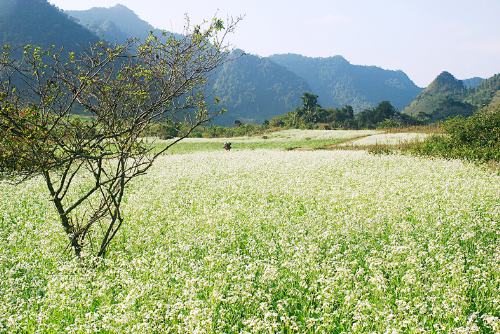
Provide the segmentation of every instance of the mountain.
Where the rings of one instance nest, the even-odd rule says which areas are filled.
[[[64,12],[76,19],[79,23],[95,33],[100,37],[111,42],[117,41],[118,43],[122,43],[127,39],[133,37],[143,40],[147,38],[149,32],[156,30],[153,26],[143,20],[134,12],[125,6],[118,4],[113,7],[108,8],[96,7],[86,10],[68,10]]]
[[[216,123],[222,125],[233,125],[235,119],[248,123],[261,123],[263,119],[268,119],[295,109],[302,104],[301,96],[305,92],[312,92],[311,88],[306,81],[284,67],[279,65],[267,58],[246,54],[224,65],[215,75],[213,87],[216,91],[215,95],[220,99],[220,107],[227,109],[227,114],[217,118]],[[244,52],[240,50],[234,50],[231,56],[235,58]]]
[[[500,106],[500,73],[494,76],[482,81],[474,88],[466,87],[463,80],[457,80],[454,76],[447,72],[442,72],[425,90],[421,92],[409,106],[405,108],[402,112],[417,117],[426,114],[432,115],[431,121],[436,121],[443,120],[449,117],[460,115],[467,117],[472,115],[474,111],[487,105],[493,106]]]
[[[374,107],[382,101],[389,101],[395,107],[401,110],[411,102],[422,90],[412,82],[404,72],[400,71],[385,70],[374,66],[351,65],[343,56],[337,56],[325,58],[315,58],[294,54],[279,54],[268,57],[273,61],[285,67],[307,81],[315,94],[319,95],[319,101],[323,107],[329,107],[338,108],[349,104],[357,111]]]
[[[456,114],[461,106],[452,105],[452,101],[460,101],[464,99],[466,92],[466,88],[461,80],[457,80],[453,75],[448,72],[444,71],[424,90],[416,97],[412,103],[405,108],[402,112],[415,117],[425,114],[433,114],[434,110],[438,108],[438,104],[444,101],[447,101],[442,107],[446,108],[451,107],[457,109],[453,112]],[[470,109],[466,109],[466,113],[469,113]]]
[[[54,6],[50,4],[45,0],[0,0],[0,45],[23,45],[28,44],[35,45],[45,48],[55,45],[57,47],[65,46],[70,49],[78,48],[78,45],[83,45],[92,42],[97,42],[98,40],[90,31],[69,19],[67,15]]]
[[[474,88],[483,81],[485,80],[485,79],[478,77],[475,77],[471,78],[462,80],[465,87],[470,88]]]

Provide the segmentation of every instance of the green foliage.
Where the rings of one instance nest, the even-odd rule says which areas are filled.
[[[170,139],[179,136],[181,132],[183,127],[183,123],[179,122],[171,122],[167,123],[159,123],[152,126],[142,135],[147,136],[151,136],[156,137],[162,139]]]
[[[389,101],[382,101],[377,107],[370,109],[363,110],[358,116],[358,120],[360,127],[374,128],[380,123],[390,119],[394,118],[397,112],[395,108],[391,105]]]
[[[389,101],[384,101],[380,103],[374,108],[370,109],[366,109],[356,115],[354,113],[352,106],[345,106],[340,109],[335,109],[331,108],[323,109],[317,102],[318,96],[310,93],[304,93],[302,98],[303,102],[302,108],[297,107],[294,112],[289,112],[281,116],[277,116],[270,121],[270,125],[274,127],[291,127],[305,129],[334,129],[338,128],[351,129],[363,129],[386,128],[424,124],[425,122],[417,119],[408,115],[401,114],[398,110],[393,107]]]
[[[415,98],[413,102],[404,109],[402,113],[416,117],[421,113],[432,114],[435,109],[438,108],[438,103],[446,99],[460,100],[465,93],[466,90],[462,81],[455,79],[455,77],[448,72],[444,71],[423,91]]]
[[[416,143],[405,151],[416,154],[439,156],[447,158],[460,158],[480,162],[486,162],[491,160],[500,162],[500,109],[493,111],[481,111],[468,118],[457,116],[441,123],[441,127],[445,130],[445,135],[436,135],[421,143]]]
[[[494,100],[500,90],[500,74],[497,74],[492,77],[485,80],[480,83],[474,88],[468,90],[467,97],[463,100],[479,108],[489,104]]]
[[[127,184],[134,178],[146,173],[157,157],[196,128],[224,111],[206,102],[208,79],[215,68],[229,61],[230,46],[213,40],[220,32],[221,40],[235,29],[238,19],[227,22],[227,29],[221,33],[222,21],[217,19],[195,28],[186,27],[187,33],[178,39],[164,31],[162,38],[150,34],[144,43],[135,38],[122,45],[99,42],[85,46],[81,52],[66,52],[63,47],[57,52],[54,46],[46,50],[31,46],[3,47],[0,56],[0,94],[0,177],[19,183],[39,176],[43,178],[67,238],[69,246],[79,258],[84,248],[97,257],[104,257],[111,241],[123,224],[121,205]],[[175,135],[180,137],[158,151],[156,146],[142,136],[158,120],[166,120],[165,124],[158,124],[156,130],[170,136]],[[72,114],[75,105],[81,106],[90,116],[83,122]],[[86,173],[89,182],[85,184],[74,184],[80,173]],[[189,120],[181,126],[176,120],[179,116]]]

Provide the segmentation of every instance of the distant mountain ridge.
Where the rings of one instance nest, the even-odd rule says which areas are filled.
[[[141,38],[143,41],[148,35],[149,31],[154,31],[155,29],[152,25],[143,20],[134,12],[122,4],[118,4],[110,8],[94,7],[87,10],[68,10],[64,12],[77,19],[79,23],[111,42],[117,41],[122,43],[129,38]]]
[[[457,113],[467,115],[476,107],[486,104],[500,105],[500,74],[486,80],[476,77],[461,81],[454,78],[451,74],[444,72],[424,90],[413,83],[404,72],[387,70],[374,66],[353,65],[341,56],[314,58],[293,54],[281,54],[268,57],[247,55],[218,69],[212,78],[212,87],[217,90],[214,95],[219,97],[222,107],[228,110],[227,114],[216,120],[217,124],[232,125],[236,119],[246,122],[257,123],[292,110],[301,105],[301,93],[308,92],[319,95],[319,103],[325,108],[339,108],[350,104],[356,112],[374,107],[383,101],[389,101],[394,107],[416,117],[420,113],[443,117]],[[71,49],[103,39],[110,42],[122,43],[130,37],[138,37],[144,40],[150,31],[159,32],[131,10],[121,4],[108,8],[97,7],[81,11],[63,11],[44,0],[0,0],[0,45],[32,44],[46,48],[52,45]]]
[[[273,61],[287,68],[308,82],[315,94],[319,95],[319,100],[323,107],[339,108],[346,105],[350,105],[358,112],[364,109],[375,107],[378,103],[388,100],[395,107],[401,110],[409,104],[423,89],[415,85],[403,71],[386,70],[373,66],[353,65],[341,56],[337,56],[325,58],[315,58],[294,54],[279,54],[268,57]]]

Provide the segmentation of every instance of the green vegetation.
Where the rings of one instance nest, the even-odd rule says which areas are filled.
[[[447,119],[458,116],[467,117],[472,116],[475,110],[474,106],[466,102],[461,102],[453,99],[448,96],[446,96],[444,100],[437,102],[437,106],[432,112],[432,114],[427,115],[421,111],[419,114],[421,118],[425,118],[433,121],[434,122],[447,120]]]
[[[459,159],[485,165],[496,169],[500,169],[500,108],[493,109],[487,106],[483,110],[477,111],[470,117],[457,116],[429,125],[414,127],[385,129],[385,133],[421,133],[429,135],[419,140],[403,140],[396,143],[385,143],[381,141],[377,142],[373,140],[356,141],[347,146],[338,146],[337,149],[364,150],[378,154],[389,154],[398,153],[422,156],[430,156],[451,159]]]
[[[50,81],[43,61],[55,53],[30,46],[20,49],[26,56],[23,63],[10,57],[12,49],[4,48],[0,70],[4,76],[0,83],[0,176],[26,177],[24,182],[14,185],[0,179],[0,333],[481,333],[500,333],[500,176],[471,162],[500,162],[500,111],[496,77],[481,83],[473,90],[458,89],[446,74],[429,90],[445,98],[434,99],[438,108],[422,110],[413,117],[401,113],[388,101],[366,107],[356,115],[352,106],[322,109],[318,95],[297,90],[286,100],[281,99],[281,78],[298,79],[266,59],[248,57],[248,62],[229,69],[239,75],[216,74],[225,81],[249,82],[248,94],[240,98],[256,108],[263,105],[255,91],[277,101],[273,108],[293,103],[294,111],[251,125],[243,112],[231,122],[235,127],[209,126],[193,128],[213,117],[202,90],[213,69],[226,61],[226,47],[209,43],[223,23],[215,18],[205,33],[198,27],[184,40],[150,38],[138,48],[136,43],[111,47],[99,41],[87,55],[75,53],[48,63]],[[392,139],[404,138],[402,131],[439,133],[422,141],[409,141],[391,146],[376,144],[380,130],[326,130],[360,128],[382,129],[395,134]],[[481,102],[490,104],[466,119],[462,116],[415,128],[427,118],[451,116]],[[373,135],[375,156],[338,143]],[[78,103],[90,112],[90,116],[74,116],[71,106]],[[16,86],[15,75],[22,75],[34,89]],[[221,136],[231,137],[232,151],[223,150]],[[194,116],[194,122],[178,122],[176,110],[183,116]],[[220,98],[245,94],[235,88]],[[167,113],[169,121],[152,125]],[[183,58],[186,66],[169,68]],[[258,88],[259,79],[273,89]],[[153,155],[169,148],[164,156]],[[312,149],[303,153],[292,148]],[[185,114],[184,107],[197,112]],[[12,8],[2,1],[0,8]],[[146,136],[163,138],[155,142]],[[255,65],[261,74],[251,72]]]
[[[318,96],[310,93],[304,93],[302,98],[303,102],[302,107],[298,107],[292,112],[274,118],[268,123],[273,127],[292,127],[304,129],[334,129],[338,128],[351,129],[365,129],[384,128],[399,127],[424,124],[424,122],[408,115],[402,114],[392,106],[389,101],[384,101],[380,103],[375,107],[370,109],[366,109],[355,115],[351,106],[346,106],[340,109],[335,109],[331,108],[323,109],[318,103]]]
[[[380,133],[380,131],[364,130],[353,131],[339,130],[335,131],[323,130],[305,130],[290,129],[278,131],[268,132],[263,135],[257,135],[246,137],[231,137],[232,151],[263,149],[291,150],[292,149],[327,149],[334,145],[353,139]],[[170,148],[167,152],[168,154],[189,153],[200,151],[220,151],[224,143],[229,140],[226,136],[219,138],[188,138],[183,140]],[[155,143],[160,150],[170,144],[175,139],[165,140],[156,139]]]
[[[402,112],[409,115],[416,117],[420,115],[429,114],[435,117],[441,116],[433,113],[437,107],[439,102],[445,100],[445,99],[458,100],[465,96],[465,88],[462,82],[454,78],[454,76],[447,72],[442,72],[429,86],[416,97],[412,103],[405,108]],[[467,107],[467,113],[469,110]]]
[[[417,96],[413,102],[402,111],[402,113],[429,120],[433,122],[444,120],[450,117],[459,116],[468,117],[472,115],[475,110],[483,108],[486,104],[494,108],[500,105],[500,73],[486,80],[480,82],[476,81],[476,86],[465,86],[463,82],[454,78],[449,72],[443,72],[421,93]]]
[[[446,135],[431,136],[427,141],[408,146],[404,151],[415,154],[437,156],[447,158],[457,158],[470,160],[478,162],[487,162],[491,161],[500,162],[500,108],[493,111],[482,111],[476,112],[473,116],[466,118],[461,116],[457,116],[441,123],[440,125]]]
[[[468,93],[465,101],[479,108],[483,107],[485,105],[500,106],[499,100],[500,94],[500,73],[492,77],[485,80],[480,83],[473,89],[468,90]]]
[[[355,115],[351,106],[345,106],[341,109],[323,108],[318,104],[318,96],[310,93],[302,93],[302,106],[283,115],[277,116],[270,120],[264,119],[262,125],[244,124],[239,118],[233,122],[234,126],[218,126],[214,124],[197,128],[188,135],[192,138],[226,138],[246,136],[265,136],[269,133],[287,129],[312,129],[321,130],[344,129],[382,129],[403,128],[425,124],[425,121],[400,113],[388,101],[384,101],[374,108],[364,110],[360,113]],[[186,131],[186,127],[190,124],[174,123],[167,124],[156,124],[142,135],[146,137],[156,137],[162,139],[168,139],[183,135]]]

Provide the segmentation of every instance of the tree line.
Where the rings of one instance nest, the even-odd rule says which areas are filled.
[[[261,125],[248,124],[236,119],[232,127],[217,126],[209,123],[192,131],[189,136],[201,138],[231,137],[262,133],[273,130],[294,128],[299,129],[320,129],[324,130],[343,129],[383,129],[427,124],[426,119],[430,115],[422,115],[418,118],[400,112],[387,101],[383,101],[373,108],[366,109],[355,115],[352,105],[347,105],[341,108],[322,108],[318,101],[318,95],[305,92],[302,96],[302,105],[283,115],[276,116],[270,120],[264,119]],[[153,136],[168,139],[176,137],[185,133],[185,124],[179,123],[159,124],[154,125],[145,136]]]

